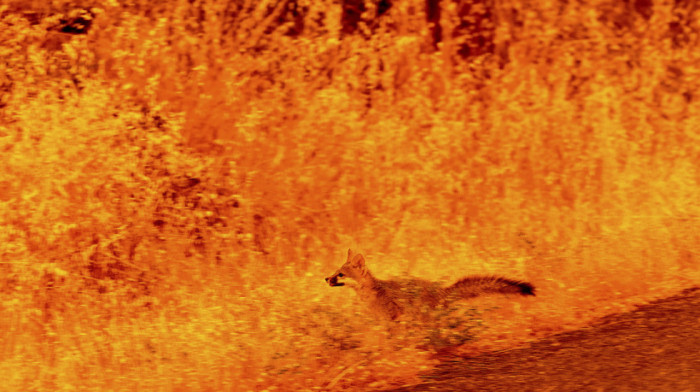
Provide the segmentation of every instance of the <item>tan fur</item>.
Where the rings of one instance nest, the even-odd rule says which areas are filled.
[[[499,277],[479,276],[466,277],[447,287],[443,287],[438,283],[420,279],[388,280],[381,280],[373,277],[366,265],[363,256],[348,250],[347,261],[332,275],[325,279],[330,286],[342,286],[346,284],[338,279],[349,278],[356,282],[352,285],[362,302],[366,302],[372,311],[394,321],[403,314],[410,314],[414,315],[423,313],[427,310],[449,305],[453,301],[475,297],[487,294],[509,294],[534,295],[534,288],[531,284]]]

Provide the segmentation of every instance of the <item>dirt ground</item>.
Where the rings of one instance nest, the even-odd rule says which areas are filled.
[[[426,375],[422,384],[394,389],[394,391],[625,391],[700,391],[700,288],[690,288],[675,296],[644,305],[632,312],[608,316],[589,327],[580,330],[559,334],[532,344],[526,348],[502,351],[471,358],[460,358],[444,362],[431,373]]]

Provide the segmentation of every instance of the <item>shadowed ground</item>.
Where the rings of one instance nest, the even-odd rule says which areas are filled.
[[[560,334],[532,344],[529,348],[511,350],[443,363],[427,376],[425,383],[393,390],[398,391],[651,391],[700,391],[700,288],[691,288],[676,296],[645,305],[632,312],[605,317],[593,326],[579,330]]]

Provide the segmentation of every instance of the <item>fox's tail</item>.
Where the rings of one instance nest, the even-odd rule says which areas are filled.
[[[466,277],[461,279],[452,285],[446,288],[448,298],[470,298],[488,294],[506,294],[535,295],[535,288],[530,283],[512,280],[500,277],[483,277],[477,276],[475,277]]]

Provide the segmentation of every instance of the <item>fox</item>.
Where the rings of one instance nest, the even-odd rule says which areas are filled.
[[[349,249],[346,262],[333,274],[324,279],[330,287],[339,287],[347,284],[342,280],[346,277],[355,281],[348,286],[353,287],[361,301],[366,303],[372,312],[390,320],[395,321],[405,314],[410,315],[419,315],[426,310],[449,306],[452,302],[476,297],[489,294],[516,294],[526,296],[535,296],[535,287],[529,283],[496,276],[466,276],[451,285],[444,288],[440,283],[416,278],[400,280],[381,280],[374,277],[366,266],[364,256]]]

